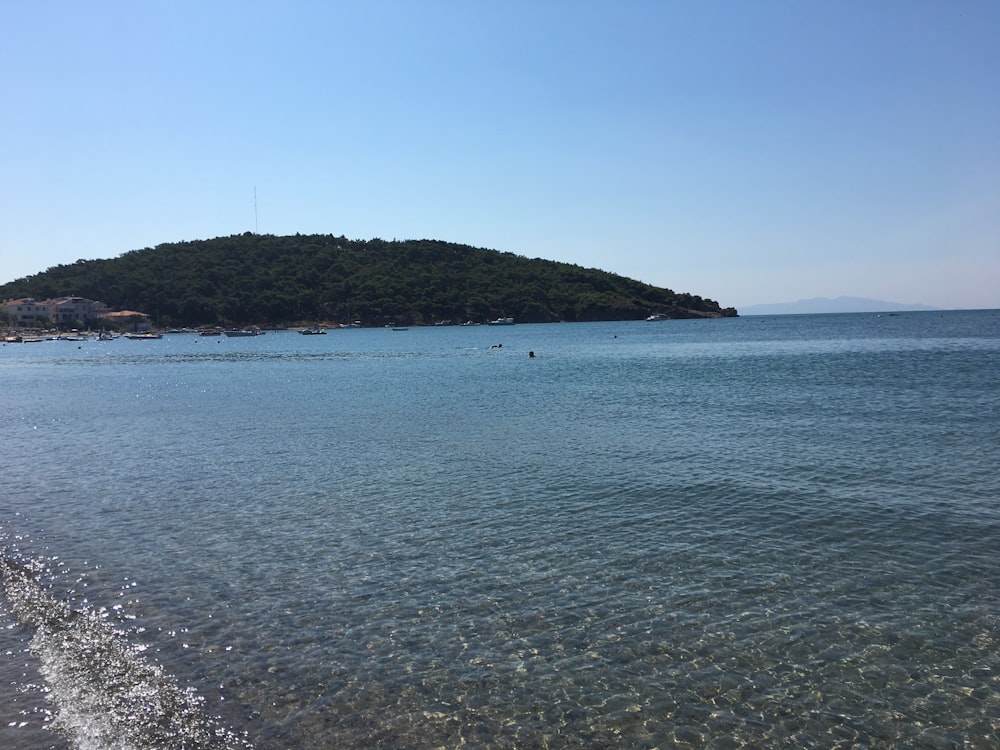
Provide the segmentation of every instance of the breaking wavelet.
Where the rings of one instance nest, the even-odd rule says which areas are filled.
[[[204,712],[204,699],[191,688],[181,688],[162,667],[147,660],[136,645],[91,612],[76,609],[49,594],[39,579],[45,567],[39,561],[11,559],[5,555],[0,564],[0,577],[13,611],[20,624],[32,632],[30,650],[38,660],[53,718],[47,726],[65,736],[74,748],[81,750],[181,750],[231,750],[251,748],[250,743]]]

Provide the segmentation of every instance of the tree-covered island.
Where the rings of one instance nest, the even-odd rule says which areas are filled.
[[[655,314],[668,318],[730,317],[738,312],[693,294],[675,292],[595,269],[436,240],[354,240],[328,235],[273,236],[248,233],[215,239],[169,243],[125,253],[114,259],[82,260],[0,285],[0,299],[76,296],[102,301],[111,309],[135,310],[148,314],[162,326],[247,325],[285,326],[317,321],[332,324],[359,321],[367,327],[391,324],[424,325],[486,321],[511,316],[518,322],[592,321],[641,319]]]

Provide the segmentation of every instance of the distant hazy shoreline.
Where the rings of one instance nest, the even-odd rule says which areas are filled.
[[[845,296],[834,298],[813,298],[791,302],[742,306],[738,308],[741,315],[807,314],[828,313],[872,312],[928,311],[941,309],[928,305],[899,303],[888,301]]]

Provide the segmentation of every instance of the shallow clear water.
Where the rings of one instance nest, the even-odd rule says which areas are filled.
[[[1,543],[9,565],[0,682],[0,747],[111,747],[122,726],[152,724],[141,707],[153,695],[177,721],[177,747],[236,746],[226,727],[257,748],[928,746],[996,747],[1000,738],[1000,312],[759,317],[723,320],[336,331],[321,337],[278,332],[251,339],[211,339],[178,334],[160,340],[8,345],[0,349]],[[82,677],[90,671],[125,684],[141,705],[105,727],[111,688]],[[204,703],[175,697],[190,686]],[[132,745],[152,742],[138,729]]]

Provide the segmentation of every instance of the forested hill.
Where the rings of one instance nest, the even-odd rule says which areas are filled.
[[[0,286],[0,298],[78,296],[102,301],[111,309],[129,309],[148,313],[165,326],[251,323],[277,325],[317,321],[332,323],[359,320],[365,325],[481,322],[510,315],[518,322],[583,321],[639,319],[657,313],[676,318],[735,316],[736,311],[695,295],[659,288],[609,273],[565,263],[526,258],[510,253],[430,240],[386,241],[378,239],[362,241],[327,235],[272,236],[249,233],[208,240],[172,243],[128,252],[114,259],[77,261]]]

